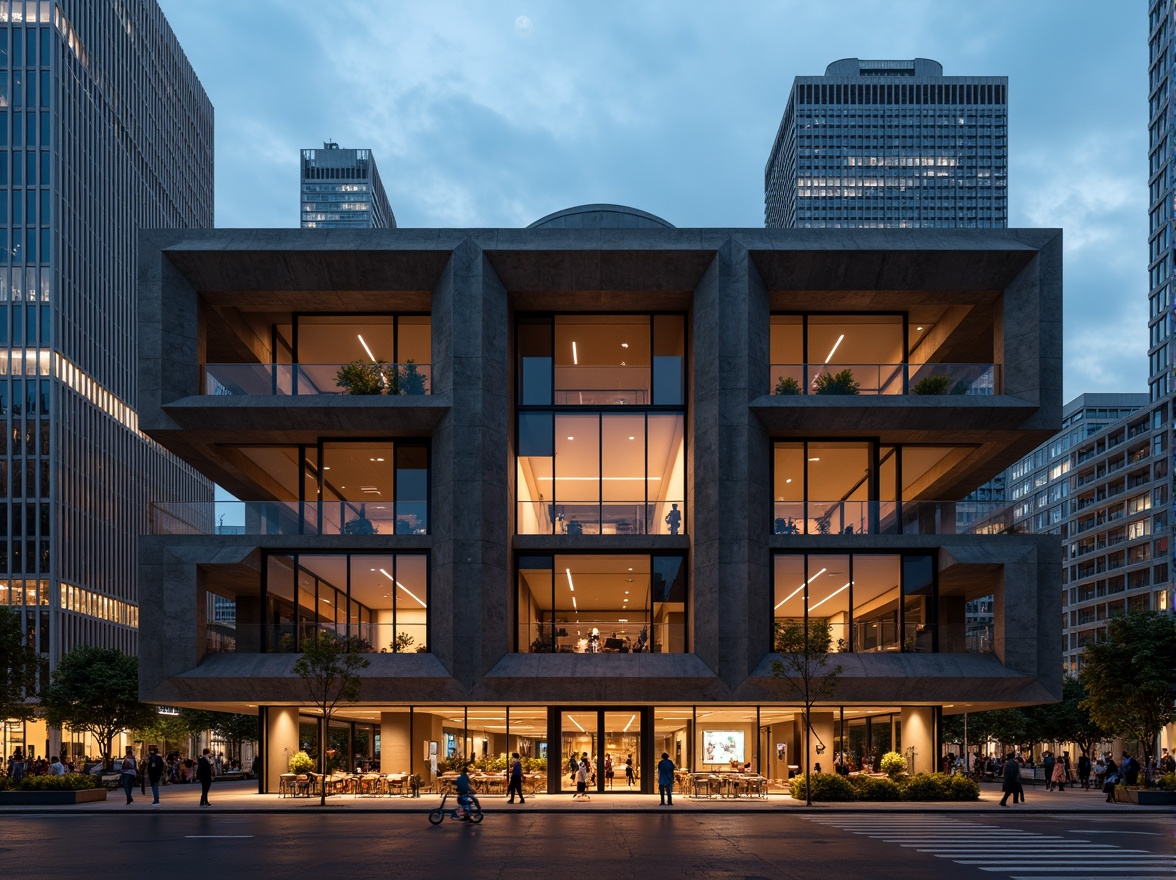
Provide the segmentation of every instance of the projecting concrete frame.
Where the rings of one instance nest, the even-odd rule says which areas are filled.
[[[145,700],[236,707],[301,699],[290,654],[205,654],[201,610],[207,589],[259,578],[262,549],[428,550],[430,554],[429,654],[375,654],[364,676],[364,703],[523,702],[693,703],[779,701],[782,691],[771,675],[771,552],[940,549],[940,571],[998,597],[994,654],[847,654],[838,701],[921,705],[968,702],[992,706],[1046,701],[1060,697],[1060,545],[1051,536],[778,536],[770,534],[772,439],[877,436],[883,443],[974,443],[974,450],[943,485],[944,497],[958,497],[1052,435],[1061,425],[1061,233],[1057,230],[470,229],[471,230],[219,230],[146,233],[140,248],[140,425],[142,430],[233,491],[248,492],[251,482],[222,452],[224,444],[315,442],[321,436],[431,438],[430,534],[281,538],[250,536],[149,536],[141,543],[141,691]],[[656,312],[666,309],[689,314],[687,513],[689,536],[522,536],[514,534],[513,315],[517,312]],[[689,649],[685,654],[579,655],[513,653],[512,557],[516,551],[635,550],[690,550]],[[947,306],[948,326],[937,330],[937,361],[998,364],[1002,385],[992,397],[783,397],[771,395],[767,318],[776,310],[885,311],[926,303]],[[211,397],[201,395],[201,366],[207,362],[270,362],[269,343],[255,323],[275,312],[428,311],[432,320],[432,394],[420,397]]]

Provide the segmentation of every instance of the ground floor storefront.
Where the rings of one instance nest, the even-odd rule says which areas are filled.
[[[493,794],[505,786],[508,757],[517,751],[524,771],[524,790],[539,793],[575,793],[577,784],[571,765],[587,756],[591,770],[589,793],[648,794],[657,792],[656,766],[663,752],[674,762],[680,789],[759,794],[786,786],[790,776],[803,771],[806,737],[800,707],[784,705],[465,705],[347,706],[333,715],[325,732],[321,717],[305,706],[259,706],[262,733],[260,793],[301,794],[321,785],[314,773],[325,764],[331,790],[355,793],[395,793],[444,790],[465,764],[473,764],[472,776],[482,789]],[[884,753],[902,752],[912,772],[937,769],[942,709],[934,706],[838,706],[814,710],[812,735],[806,739],[813,771],[834,772],[839,761],[850,771],[873,770]],[[314,770],[292,767],[291,759],[302,752],[312,760]]]

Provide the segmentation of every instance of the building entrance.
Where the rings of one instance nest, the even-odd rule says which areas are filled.
[[[644,769],[652,766],[651,756],[646,754],[650,747],[651,740],[648,734],[652,724],[652,711],[644,707],[556,707],[551,710],[550,726],[558,729],[559,754],[558,763],[549,755],[549,790],[573,794],[577,788],[573,760],[578,765],[586,753],[592,766],[588,788],[588,792],[652,792],[652,779]]]

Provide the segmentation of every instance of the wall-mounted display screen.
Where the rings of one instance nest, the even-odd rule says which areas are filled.
[[[703,763],[712,764],[727,764],[733,761],[743,764],[744,760],[744,732],[736,730],[702,730]]]

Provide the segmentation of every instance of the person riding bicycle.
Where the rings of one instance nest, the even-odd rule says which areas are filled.
[[[471,821],[468,814],[471,804],[473,800],[472,793],[471,781],[468,774],[469,770],[469,765],[465,765],[455,782],[455,789],[457,793],[457,800],[459,807],[464,813],[459,817],[463,821]]]

